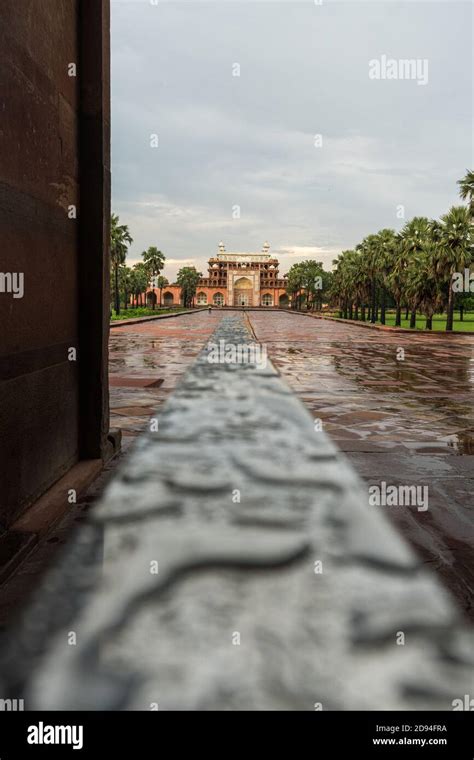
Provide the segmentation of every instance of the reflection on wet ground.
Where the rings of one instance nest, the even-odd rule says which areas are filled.
[[[474,618],[472,591],[474,587],[473,516],[474,493],[472,388],[474,383],[474,336],[448,337],[378,331],[282,312],[247,312],[254,330],[281,373],[343,451],[367,484],[429,485],[429,510],[420,513],[414,507],[373,507],[387,510],[399,529],[420,552],[427,564],[437,570],[470,616]],[[113,328],[110,339],[111,427],[121,427],[123,454],[108,464],[103,474],[79,503],[74,506],[41,545],[2,588],[0,604],[0,626],[12,617],[12,612],[38,584],[38,578],[102,492],[105,485],[156,408],[160,406],[213,333],[224,313],[215,310],[210,315],[206,312]]]
[[[474,588],[473,516],[474,496],[474,415],[472,392],[474,388],[474,336],[451,336],[385,332],[284,312],[249,312],[251,323],[258,339],[267,345],[269,355],[289,383],[323,425],[326,431],[347,455],[358,472],[370,484],[384,482],[395,485],[429,485],[429,510],[421,513],[412,507],[376,507],[387,510],[405,535],[421,552],[423,556],[443,577],[468,613],[473,617],[472,592]]]
[[[429,485],[429,510],[421,513],[413,507],[385,507],[404,534],[441,575],[473,618],[472,593],[474,586],[473,520],[474,488],[474,412],[471,399],[474,386],[474,337],[384,332],[299,315],[274,312],[248,312],[253,329],[279,370],[347,456],[361,476],[370,484]],[[223,312],[213,311],[115,328],[110,335],[111,426],[122,428],[124,450],[143,429],[155,409],[160,406],[213,332]]]
[[[122,428],[123,449],[127,449],[130,444],[145,427],[150,416],[164,401],[215,329],[222,316],[221,312],[213,311],[184,315],[170,319],[160,319],[115,328],[111,330],[109,347],[111,360],[109,364],[111,427]]]

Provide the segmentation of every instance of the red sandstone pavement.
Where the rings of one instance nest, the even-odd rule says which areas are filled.
[[[124,450],[145,427],[150,416],[163,402],[212,334],[223,315],[214,309],[210,315],[207,310],[168,319],[161,319],[125,325],[111,331],[109,344],[110,354],[109,372],[110,390],[111,427],[122,428]]]
[[[472,594],[474,586],[473,515],[474,493],[474,411],[471,403],[474,378],[474,336],[429,335],[374,330],[285,312],[247,312],[252,327],[283,376],[348,457],[357,471],[369,484],[408,485],[429,486],[429,509],[422,513],[414,507],[375,507],[387,510],[396,525],[444,579],[469,615],[474,617]],[[201,312],[172,319],[130,325],[113,331],[110,339],[111,425],[123,428],[124,448],[142,431],[154,410],[162,403],[213,332],[225,312]]]
[[[291,386],[347,456],[367,484],[410,485],[429,486],[429,509],[421,513],[414,507],[384,507],[401,531],[445,580],[469,615],[474,616],[472,593],[474,586],[473,515],[474,493],[474,411],[471,403],[474,378],[474,337],[398,333],[375,330],[283,312],[246,312],[259,341],[265,344],[271,358]],[[124,450],[144,428],[154,410],[160,406],[209,338],[225,312],[213,311],[125,326],[110,333],[111,426],[122,427]]]
[[[395,333],[375,330],[283,312],[249,312],[250,321],[259,341],[266,344],[269,355],[289,383],[348,457],[359,474],[370,484],[427,485],[429,489],[429,509],[423,513],[412,507],[373,507],[386,510],[402,532],[444,579],[469,615],[473,618],[474,560],[474,410],[473,406],[474,360],[474,336],[427,336],[411,333]]]

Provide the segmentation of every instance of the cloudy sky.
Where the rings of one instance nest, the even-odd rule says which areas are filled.
[[[134,241],[128,260],[131,265],[149,245],[157,245],[167,256],[166,276],[172,281],[181,265],[194,265],[206,273],[206,263],[222,239],[228,251],[259,251],[267,238],[281,262],[282,275],[296,261],[311,257],[323,261],[327,269],[340,250],[353,247],[366,235],[385,227],[400,228],[406,220],[415,215],[438,216],[458,201],[456,182],[472,164],[472,7],[470,2],[382,2],[291,0],[218,0],[214,2],[174,0],[112,0],[112,130],[113,210],[129,225]],[[370,79],[369,60],[416,59],[429,80],[424,85],[412,79]]]

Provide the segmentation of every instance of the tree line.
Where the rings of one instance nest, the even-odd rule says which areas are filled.
[[[452,331],[455,306],[459,307],[462,316],[464,307],[472,308],[473,300],[468,288],[463,292],[457,292],[453,284],[460,274],[469,271],[474,261],[473,249],[474,197],[474,171],[467,171],[465,177],[458,181],[460,197],[468,202],[468,206],[454,206],[438,219],[417,216],[407,222],[399,233],[387,228],[364,238],[354,249],[344,251],[332,262],[335,266],[330,293],[331,300],[339,309],[342,317],[385,324],[387,307],[393,305],[395,309],[395,326],[401,326],[402,309],[410,316],[410,327],[415,328],[417,311],[426,317],[426,329],[432,329],[433,314],[447,311],[446,330]]]
[[[166,256],[155,246],[151,246],[141,254],[143,261],[137,263],[132,267],[126,266],[126,261],[129,247],[133,241],[128,225],[120,223],[119,215],[111,214],[110,250],[111,278],[113,293],[113,300],[115,313],[120,314],[121,302],[126,310],[130,301],[133,306],[146,306],[146,294],[152,280],[160,293],[159,303],[161,307],[163,289],[169,285],[169,281],[161,273],[165,267]],[[181,293],[184,307],[191,306],[196,292],[198,282],[202,274],[193,267],[182,267],[179,271],[177,277],[177,284],[181,286]],[[156,300],[154,296],[151,300],[153,310]]]
[[[332,278],[332,273],[324,270],[322,262],[312,260],[309,260],[292,265],[286,277],[287,278],[286,287],[287,293],[291,300],[291,308],[299,310],[306,309],[307,311],[322,310],[323,298],[327,298],[328,294],[331,290]]]
[[[460,197],[467,202],[467,206],[454,206],[437,220],[417,215],[405,224],[401,231],[385,228],[364,238],[354,249],[343,251],[333,262],[334,272],[326,272],[321,262],[310,260],[294,264],[288,272],[286,288],[293,309],[322,310],[323,300],[337,307],[342,318],[385,324],[387,308],[395,308],[395,326],[401,326],[403,309],[412,329],[416,326],[417,312],[425,316],[427,329],[432,329],[433,315],[447,310],[446,330],[452,331],[455,307],[459,308],[462,320],[464,308],[474,308],[474,298],[471,294],[470,283],[458,293],[454,286],[455,278],[469,271],[474,262],[473,245],[474,202],[474,171],[469,171],[458,181]],[[167,257],[153,245],[142,253],[143,260],[131,268],[126,266],[127,250],[133,241],[127,225],[120,224],[119,216],[111,214],[111,275],[114,291],[114,309],[119,314],[121,296],[126,307],[131,298],[135,305],[146,305],[146,293],[152,278],[160,292],[160,307],[162,302],[162,290],[170,283],[161,274]],[[203,274],[194,267],[182,267],[177,274],[183,306],[189,307],[193,305],[198,283]]]

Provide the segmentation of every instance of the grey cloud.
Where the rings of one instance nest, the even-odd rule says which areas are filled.
[[[129,224],[135,240],[132,252],[135,257],[149,244],[156,244],[173,260],[194,258],[202,270],[222,237],[229,250],[258,250],[267,237],[276,251],[285,247],[318,247],[332,251],[353,246],[368,233],[385,226],[400,227],[395,208],[402,203],[408,215],[438,215],[458,200],[456,182],[471,162],[471,7],[469,3],[325,3],[320,7],[310,2],[158,2],[116,2],[112,2],[113,88],[113,207]],[[373,81],[368,78],[368,61],[383,54],[398,58],[428,58],[430,82],[424,88],[411,81]],[[242,206],[241,220],[231,219],[234,203]],[[160,148],[149,148],[151,133],[159,134]],[[323,134],[323,148],[314,148],[314,134]],[[232,63],[241,64],[241,77],[232,77]]]

